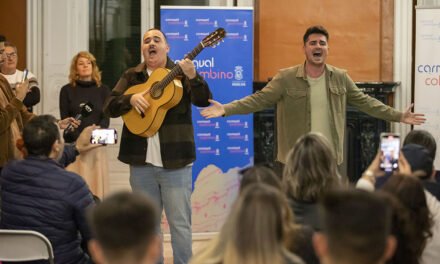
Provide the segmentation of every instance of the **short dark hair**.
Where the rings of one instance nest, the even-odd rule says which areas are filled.
[[[4,35],[0,35],[0,42],[5,42],[6,41],[6,37]]]
[[[412,144],[407,144],[402,147],[401,151],[407,160],[409,164],[414,175],[418,176],[421,179],[429,179],[432,174],[434,163],[429,151],[423,146],[418,144],[414,144],[410,143]]]
[[[103,249],[106,258],[115,259],[122,259],[129,254],[136,259],[141,259],[145,256],[147,247],[155,237],[158,218],[158,213],[153,203],[144,195],[140,193],[121,192],[113,195],[105,199],[89,212],[88,219],[94,236]]]
[[[435,139],[432,135],[432,134],[425,130],[411,130],[407,135],[404,140],[403,145],[412,144],[416,144],[420,145],[424,147],[428,150],[430,155],[433,160],[435,160],[436,152],[436,143]]]
[[[23,137],[24,145],[29,155],[36,155],[47,156],[51,153],[52,147],[56,140],[60,140],[60,134],[59,129],[56,123],[56,119],[51,115],[41,115],[33,118],[24,126],[23,133]]]
[[[168,40],[166,34],[161,30],[157,28],[151,28],[146,31],[147,32],[155,30],[161,32],[164,37],[164,38],[167,44],[168,42]]]
[[[377,262],[383,257],[391,230],[391,210],[390,205],[386,203],[378,196],[374,193],[370,193],[362,190],[352,189],[348,190],[331,191],[326,194],[320,205],[320,211],[323,224],[323,231],[327,236],[329,252],[330,256],[336,261],[338,260],[353,263],[363,264]]]
[[[242,176],[240,183],[240,193],[247,186],[256,183],[263,183],[272,186],[281,191],[282,190],[281,179],[271,168],[264,166],[260,165],[256,165],[245,169],[239,172]]]
[[[316,26],[312,26],[307,29],[303,37],[303,42],[305,45],[308,39],[311,34],[321,34],[325,36],[328,42],[329,38],[329,34],[327,30],[322,26],[318,25],[314,25]]]
[[[420,244],[424,244],[428,238],[432,236],[432,232],[431,230],[433,223],[433,219],[428,207],[424,188],[420,180],[416,177],[410,177],[403,175],[396,174],[391,176],[383,186],[381,190],[393,194],[409,211],[411,220],[415,223],[414,226],[417,230],[418,237],[413,239],[418,241]]]

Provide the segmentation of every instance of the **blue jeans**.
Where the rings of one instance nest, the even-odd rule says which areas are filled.
[[[150,196],[157,205],[161,213],[164,209],[170,228],[172,248],[173,250],[174,263],[184,264],[188,263],[192,255],[192,240],[191,217],[191,206],[192,178],[192,167],[188,166],[180,169],[166,169],[150,165],[138,166],[130,165],[130,183],[133,191],[140,191],[145,193]],[[158,224],[158,229],[160,232],[160,225],[161,215],[159,215]]]

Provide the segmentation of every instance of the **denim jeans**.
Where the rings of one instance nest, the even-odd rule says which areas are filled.
[[[136,166],[130,165],[130,183],[133,191],[140,191],[145,193],[151,197],[158,207],[161,213],[164,209],[170,227],[171,241],[173,251],[174,263],[184,264],[188,263],[192,255],[192,240],[191,217],[191,204],[192,180],[192,167],[188,166],[180,169],[166,169],[150,165],[140,166]],[[159,214],[158,225],[158,229],[160,233],[160,223],[161,217]],[[163,261],[163,257],[160,259]]]

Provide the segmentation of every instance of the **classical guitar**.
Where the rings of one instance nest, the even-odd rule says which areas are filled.
[[[128,112],[122,116],[125,124],[130,131],[134,134],[145,137],[153,136],[157,132],[161,126],[168,110],[177,105],[181,100],[183,93],[183,88],[181,82],[176,77],[183,74],[182,70],[178,64],[171,70],[163,68],[159,68],[152,72],[148,79],[145,83],[130,87],[124,94],[126,95],[144,92],[144,98],[148,101],[150,105],[146,111],[140,114],[133,108]],[[226,33],[223,28],[219,28],[203,39],[185,58],[192,60],[206,47],[211,47],[216,45],[220,40],[224,38]]]

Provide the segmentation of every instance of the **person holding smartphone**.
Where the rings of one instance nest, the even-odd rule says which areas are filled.
[[[5,61],[1,67],[1,73],[8,81],[12,89],[15,90],[17,85],[27,80],[28,82],[28,90],[24,99],[23,103],[27,108],[29,112],[33,112],[33,107],[40,102],[40,90],[38,81],[35,75],[26,69],[23,71],[17,69],[18,57],[18,52],[17,47],[13,44],[9,42],[5,42],[5,52],[4,50],[5,57]]]
[[[60,114],[61,118],[68,116],[79,116],[81,113],[81,125],[76,129],[65,131],[64,138],[67,142],[74,142],[78,137],[84,128],[94,124],[102,128],[107,128],[109,125],[109,117],[105,116],[102,110],[104,102],[107,97],[110,93],[110,89],[101,81],[101,75],[95,57],[87,51],[81,51],[72,58],[69,74],[69,83],[62,87],[60,93],[59,98]],[[75,163],[71,164],[67,169],[77,173],[85,179],[93,194],[102,199],[108,188],[108,166],[106,148],[97,148],[80,156]],[[90,107],[86,116],[83,109],[86,105]]]

